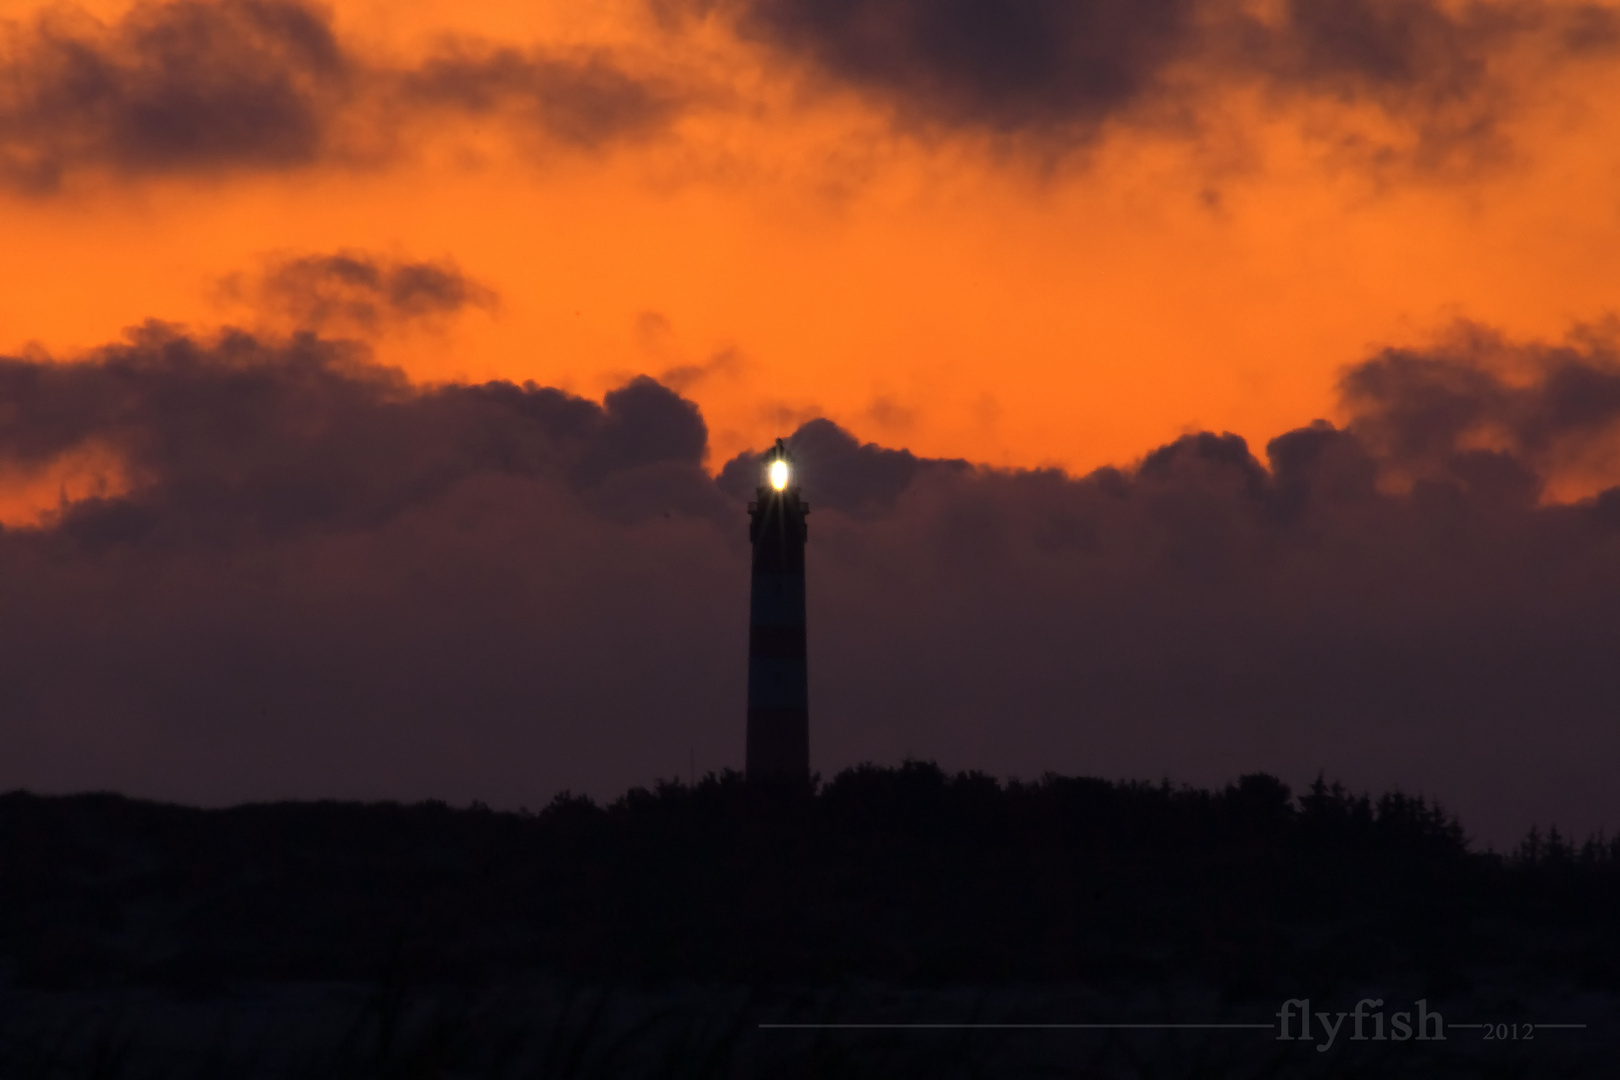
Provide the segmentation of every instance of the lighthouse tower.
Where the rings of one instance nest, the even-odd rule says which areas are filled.
[[[799,485],[788,449],[780,438],[763,459],[763,474],[756,500],[750,503],[752,555],[746,748],[746,776],[749,781],[809,783],[809,760],[804,549],[809,506],[801,501]]]

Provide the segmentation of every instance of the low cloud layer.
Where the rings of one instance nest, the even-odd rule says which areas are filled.
[[[233,332],[205,340],[153,323],[123,342],[68,363],[37,357],[0,360],[0,467],[15,477],[91,448],[122,463],[121,491],[65,504],[39,526],[0,531],[0,787],[105,788],[206,803],[286,796],[430,797],[536,806],[564,787],[609,796],[636,782],[741,763],[748,567],[745,510],[757,460],[745,454],[709,474],[706,425],[696,406],[647,378],[592,401],[528,384],[415,386],[359,348],[306,334],[271,341]],[[825,776],[850,763],[914,755],[1026,777],[1049,771],[1213,782],[1264,769],[1304,783],[1321,770],[1360,786],[1398,785],[1439,798],[1499,847],[1535,820],[1579,831],[1620,822],[1610,774],[1620,740],[1620,489],[1567,505],[1536,500],[1549,476],[1615,426],[1619,368],[1612,344],[1593,334],[1559,347],[1515,344],[1469,327],[1432,349],[1385,351],[1346,373],[1347,426],[1316,421],[1271,440],[1260,459],[1236,435],[1191,434],[1126,467],[1075,478],[1054,470],[993,470],[863,443],[825,419],[792,436],[809,502],[813,761]]]
[[[665,80],[632,72],[604,52],[553,53],[468,42],[450,43],[419,63],[402,66],[371,55],[338,35],[326,9],[300,0],[170,0],[138,4],[117,22],[106,26],[71,8],[48,13],[24,24],[0,25],[0,61],[8,75],[0,84],[0,183],[34,194],[55,191],[80,173],[105,173],[120,177],[290,170],[322,164],[357,166],[387,161],[422,130],[472,120],[501,124],[524,145],[590,151],[661,134],[681,112],[684,95]]]

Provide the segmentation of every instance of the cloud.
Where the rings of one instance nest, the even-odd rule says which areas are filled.
[[[701,479],[707,429],[695,406],[645,377],[609,393],[601,405],[548,389],[500,383],[416,390],[396,371],[373,364],[362,347],[302,333],[276,345],[235,330],[206,343],[154,322],[77,363],[0,361],[0,393],[9,421],[0,432],[0,459],[18,467],[38,466],[91,444],[116,451],[133,482],[124,498],[86,500],[65,506],[49,531],[88,546],[150,542],[181,547],[328,528],[372,527],[433,498],[471,476],[492,473],[552,481],[576,496],[589,493],[620,474],[645,469],[683,469]],[[713,492],[708,511],[724,502]]]
[[[1534,478],[1583,467],[1610,468],[1615,460],[1614,430],[1620,415],[1620,360],[1611,337],[1593,329],[1562,345],[1512,343],[1485,327],[1462,323],[1431,350],[1389,348],[1346,374],[1340,390],[1357,415],[1353,426],[1359,437],[1412,476],[1458,477],[1460,468],[1477,467],[1487,454]]]
[[[921,459],[905,450],[886,449],[871,443],[863,444],[830,420],[819,418],[802,423],[791,439],[796,466],[808,490],[814,493],[815,504],[859,518],[892,509],[900,495],[926,470],[965,470],[970,466],[963,460]],[[742,453],[725,464],[717,478],[718,487],[737,500],[752,499],[763,469],[763,453]]]
[[[245,1],[219,4],[191,2],[138,6],[112,30],[48,16],[7,36],[4,61],[10,75],[0,101],[0,161],[10,182],[37,190],[56,186],[67,169],[90,162],[133,173],[236,166],[283,168],[311,163],[325,151],[327,111],[341,108],[355,89],[352,64],[324,19],[314,10],[294,3]]]
[[[661,134],[680,111],[682,102],[672,87],[662,82],[632,76],[603,54],[591,53],[559,58],[508,48],[489,47],[458,45],[400,77],[400,102],[412,106],[424,106],[462,116],[512,115],[529,129],[544,132],[548,138],[576,149],[593,150],[614,142],[647,138]]]
[[[735,347],[726,347],[715,351],[705,362],[679,364],[662,371],[658,377],[660,382],[674,389],[683,392],[715,377],[736,378],[750,366],[748,361]]]
[[[452,41],[417,65],[399,67],[340,38],[326,9],[298,0],[172,0],[137,4],[117,22],[106,26],[78,13],[53,12],[5,30],[0,51],[8,76],[0,85],[0,182],[33,194],[53,192],[77,174],[100,171],[123,177],[299,169],[321,164],[358,165],[387,160],[419,125],[494,117],[526,143],[588,151],[659,134],[682,111],[682,94],[664,79],[638,76],[599,50],[558,54]]]
[[[372,336],[389,329],[440,325],[444,320],[468,308],[495,309],[498,295],[487,285],[466,275],[453,261],[404,261],[354,249],[330,254],[279,255],[268,259],[263,269],[255,275],[232,274],[221,281],[219,291],[223,300],[245,305],[289,327],[319,331],[329,335]]]
[[[35,526],[0,530],[0,787],[106,788],[207,803],[285,796],[426,797],[536,805],[564,787],[606,796],[656,777],[741,763],[748,559],[745,502],[757,482],[758,456],[744,453],[708,475],[706,425],[696,406],[650,378],[636,378],[597,402],[529,384],[414,385],[351,342],[226,332],[206,339],[157,323],[72,362],[35,356],[0,360],[0,476],[44,470],[94,451],[120,463],[121,489],[81,492]],[[1056,470],[994,470],[862,442],[826,419],[807,422],[791,437],[813,513],[809,554],[812,753],[819,770],[913,754],[1019,776],[1061,772],[1218,782],[1261,769],[1304,784],[1321,769],[1357,785],[1419,790],[1454,807],[1473,831],[1503,845],[1535,819],[1578,832],[1620,820],[1608,766],[1619,749],[1620,487],[1568,504],[1537,500],[1571,453],[1614,428],[1615,343],[1593,330],[1560,345],[1516,343],[1468,326],[1429,348],[1381,351],[1345,374],[1346,425],[1316,421],[1272,439],[1260,456],[1233,434],[1192,433],[1126,466],[1075,477]]]
[[[1032,129],[1089,130],[1147,92],[1195,32],[1195,7],[1189,0],[1115,0],[929,3],[924,0],[847,0],[828,4],[793,0],[759,0],[734,6],[742,31],[784,51],[805,56],[828,75],[888,99],[910,117],[1008,132]]]
[[[1605,6],[1506,0],[1459,6],[1436,0],[1290,0],[1264,5],[1218,0],[700,0],[655,5],[662,11],[717,13],[745,37],[800,63],[827,84],[848,87],[889,108],[902,125],[916,131],[984,133],[1050,151],[1084,147],[1118,123],[1185,124],[1190,117],[1206,120],[1221,91],[1256,89],[1286,108],[1325,104],[1346,115],[1366,108],[1395,131],[1369,132],[1352,125],[1335,131],[1341,141],[1378,137],[1421,159],[1436,160],[1458,149],[1491,143],[1516,96],[1515,81],[1597,57],[1612,60],[1620,43],[1620,16]]]
[[[797,69],[820,91],[850,89],[885,109],[910,133],[984,136],[1050,157],[1086,147],[1122,124],[1188,133],[1217,123],[1232,94],[1252,93],[1341,151],[1375,163],[1394,157],[1431,167],[1498,154],[1525,88],[1582,63],[1611,62],[1620,48],[1620,18],[1610,6],[1507,0],[1459,6],[1438,0],[1289,0],[1267,5],[1215,0],[649,0],[667,26],[657,55],[590,46],[526,47],[467,38],[442,40],[414,61],[387,56],[339,31],[328,9],[305,0],[144,0],[108,24],[63,7],[0,28],[0,185],[40,196],[88,177],[216,176],[236,173],[381,166],[438,139],[496,139],[527,156],[590,155],[665,138],[699,105],[724,101],[713,89],[712,42],[679,15],[710,14],[764,53],[772,79]]]

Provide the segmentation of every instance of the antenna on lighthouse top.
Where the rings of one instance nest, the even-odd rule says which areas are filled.
[[[778,438],[774,447],[765,455],[765,478],[769,487],[778,492],[784,491],[794,479],[791,458],[783,439]]]

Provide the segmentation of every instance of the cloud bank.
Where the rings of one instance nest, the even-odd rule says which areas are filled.
[[[0,25],[0,60],[8,74],[0,83],[0,182],[27,193],[50,193],[80,174],[101,173],[124,178],[297,170],[320,165],[365,166],[393,159],[413,135],[472,119],[497,124],[527,146],[550,150],[593,151],[662,134],[683,109],[685,94],[665,79],[633,72],[606,52],[527,50],[475,42],[447,42],[420,62],[399,65],[340,38],[326,9],[300,0],[170,0],[138,4],[109,26],[72,11],[46,13],[25,24]]]
[[[1462,5],[1433,0],[996,0],[648,0],[663,29],[636,58],[617,47],[520,47],[502,41],[444,40],[407,62],[339,34],[328,9],[305,0],[146,0],[109,25],[68,6],[0,27],[0,183],[18,192],[49,195],[87,176],[129,179],[373,167],[397,161],[436,136],[462,137],[472,147],[489,133],[527,155],[590,154],[665,138],[699,103],[745,124],[756,107],[745,79],[725,95],[726,66],[758,62],[773,87],[799,74],[812,102],[850,90],[916,135],[986,137],[1050,158],[1089,146],[1112,131],[1129,128],[1196,136],[1247,95],[1365,165],[1401,160],[1433,168],[1499,154],[1510,141],[1503,129],[1528,93],[1564,73],[1620,55],[1620,17],[1611,6],[1546,0],[1492,0]],[[704,33],[691,34],[696,17],[717,21],[744,50],[720,63]]]
[[[1598,57],[1612,59],[1620,45],[1620,18],[1610,6],[1522,0],[1453,4],[1435,0],[1287,0],[1267,5],[1224,0],[676,0],[664,0],[660,10],[717,16],[779,56],[797,61],[825,84],[851,89],[890,109],[904,127],[931,133],[966,131],[1007,138],[1052,152],[1085,146],[1121,123],[1196,128],[1228,91],[1255,92],[1274,107],[1295,111],[1324,106],[1338,116],[1328,124],[1339,142],[1371,141],[1365,153],[1402,153],[1425,165],[1490,149],[1526,83]]]
[[[707,429],[697,406],[643,377],[594,402],[529,384],[415,386],[355,345],[304,334],[274,341],[232,331],[207,339],[156,323],[72,363],[32,356],[0,360],[0,467],[15,477],[92,448],[122,463],[120,490],[63,504],[39,526],[0,530],[0,788],[103,789],[211,803],[285,796],[430,797],[537,806],[565,787],[609,796],[636,782],[741,763],[746,635],[748,454],[707,472]],[[1262,768],[1305,783],[1321,769],[1357,784],[1417,789],[1454,807],[1474,831],[1503,845],[1534,819],[1580,830],[1620,821],[1610,773],[1620,742],[1620,489],[1564,506],[1536,501],[1549,470],[1614,427],[1620,370],[1612,344],[1592,336],[1561,346],[1516,345],[1471,328],[1431,349],[1384,351],[1346,373],[1347,426],[1315,422],[1273,439],[1260,461],[1236,435],[1191,434],[1126,467],[1075,477],[1051,470],[993,470],[862,443],[828,420],[810,421],[794,435],[809,502],[813,760],[824,775],[858,761],[920,756],[1022,777],[1055,771],[1215,782]]]

